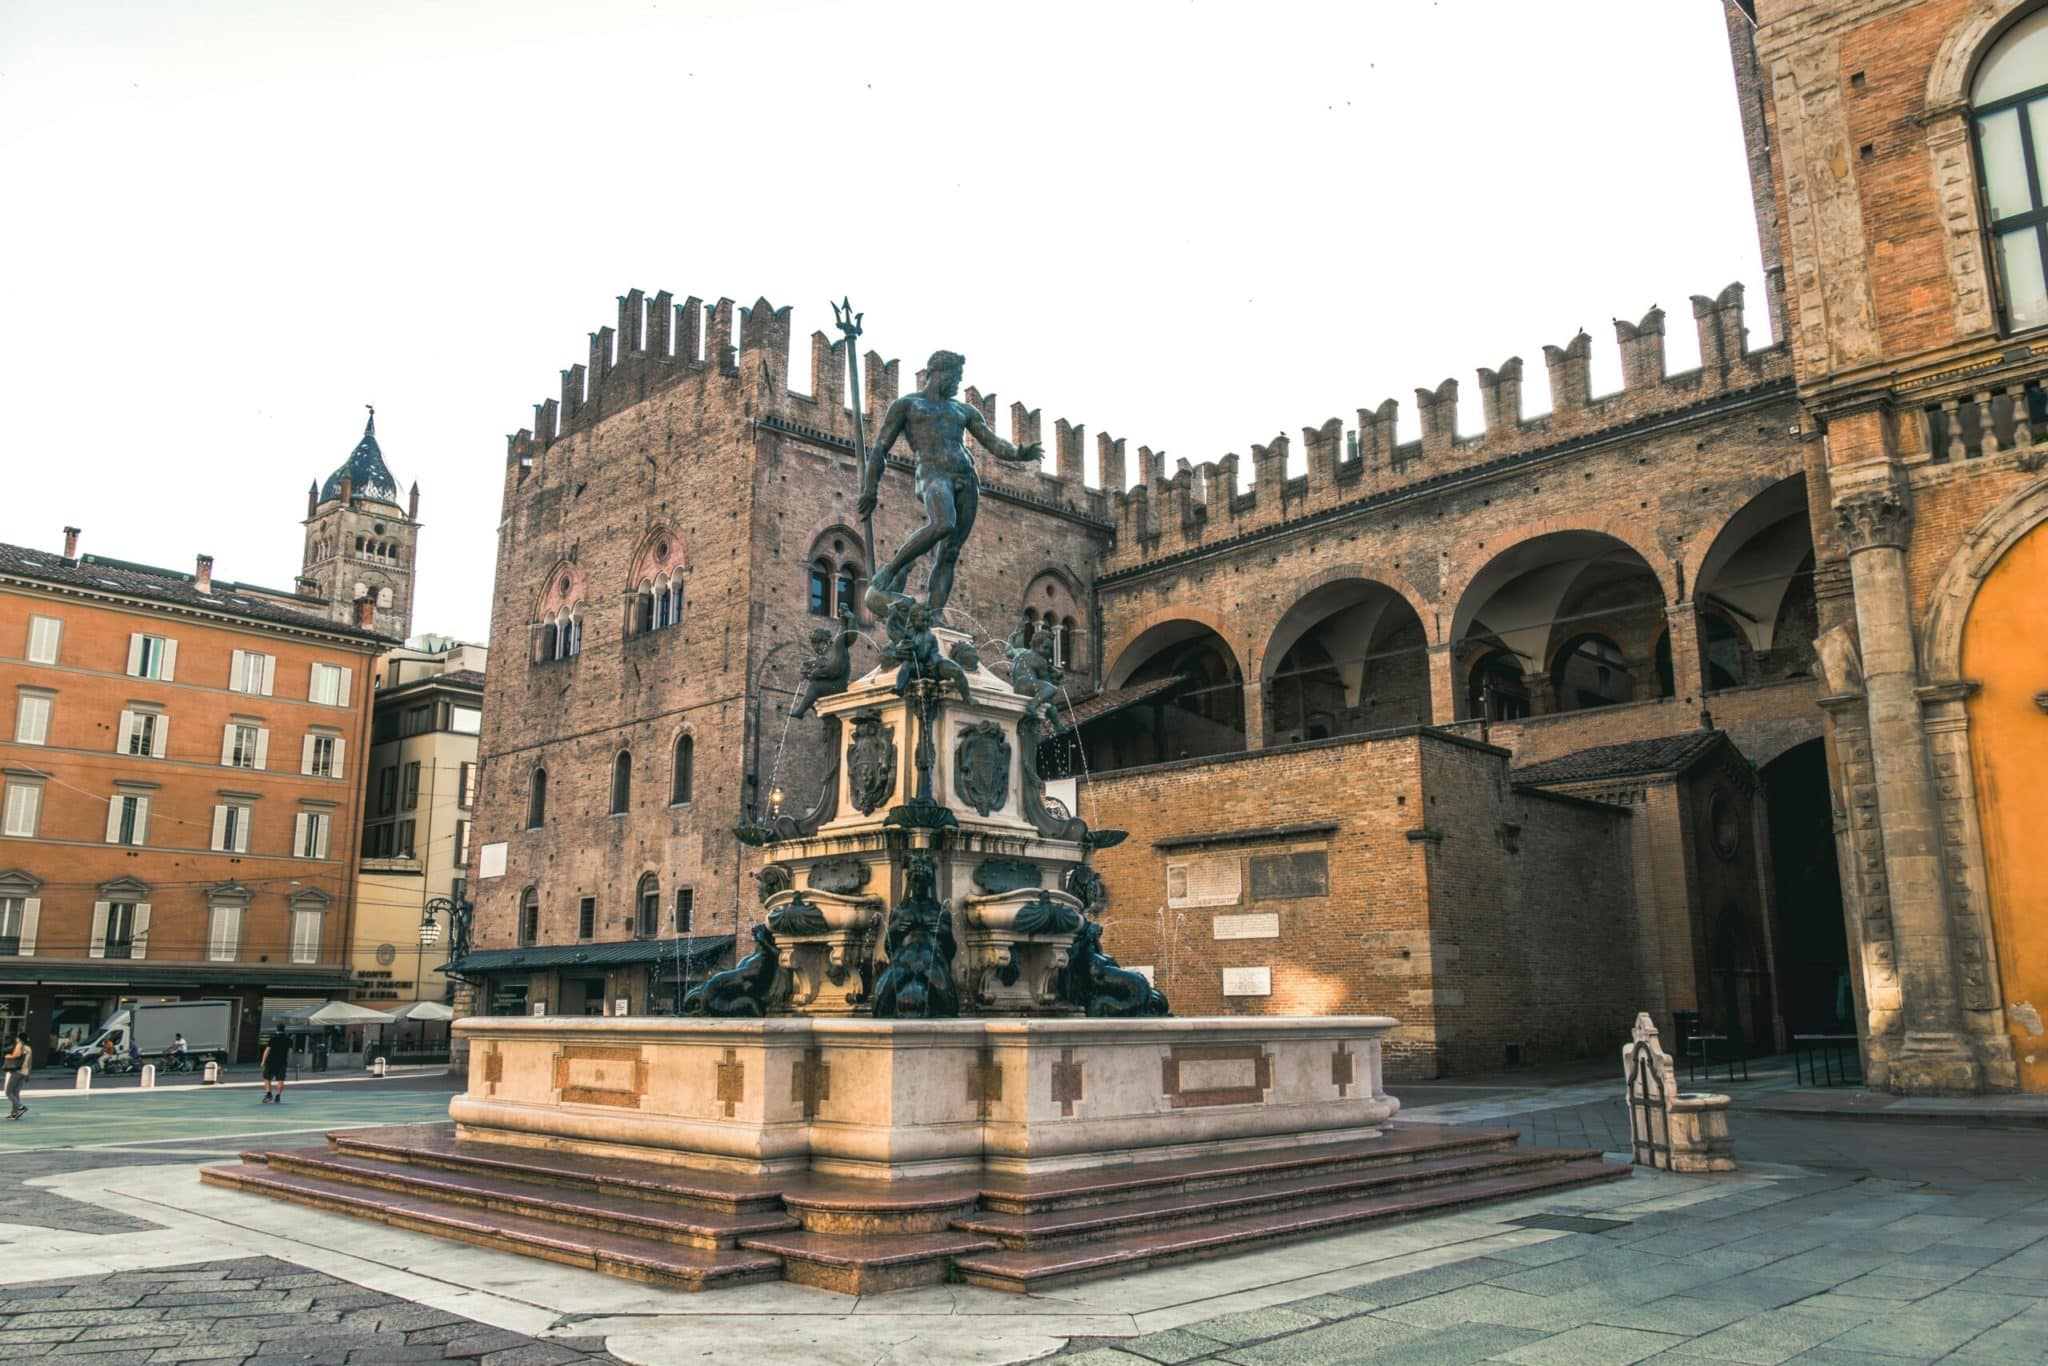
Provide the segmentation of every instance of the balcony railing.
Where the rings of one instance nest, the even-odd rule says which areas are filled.
[[[2048,455],[2048,394],[2037,380],[1950,397],[1925,407],[1929,453],[1933,463],[1955,463],[1994,456],[2007,451],[2016,451],[2023,468],[2037,468],[2041,458]]]
[[[132,959],[134,945],[132,941],[108,941],[104,948],[103,958],[112,959]]]
[[[0,957],[9,956],[19,956],[20,946],[20,935],[0,936]]]

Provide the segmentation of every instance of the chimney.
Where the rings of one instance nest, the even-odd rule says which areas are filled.
[[[344,474],[339,487],[339,502],[346,507],[352,505],[352,496],[353,492],[352,477]]]
[[[205,554],[199,554],[196,559],[195,584],[197,591],[210,594],[213,590],[212,585],[213,557]]]
[[[63,529],[64,535],[64,548],[63,557],[67,560],[77,560],[79,540],[81,532],[80,528],[73,526],[67,526]]]
[[[373,629],[376,600],[368,596],[355,600],[354,607],[355,625],[364,630]]]

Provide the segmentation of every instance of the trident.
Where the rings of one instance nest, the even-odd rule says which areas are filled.
[[[868,472],[868,453],[864,436],[863,408],[860,390],[859,360],[856,342],[862,332],[861,324],[865,314],[853,313],[849,299],[843,296],[842,301],[832,306],[836,326],[844,334],[847,346],[847,364],[855,449],[862,490],[866,488]],[[871,577],[876,566],[871,512],[862,515],[862,533],[866,567]]]

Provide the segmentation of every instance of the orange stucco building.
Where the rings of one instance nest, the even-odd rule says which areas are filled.
[[[125,1000],[229,996],[239,1002],[235,1053],[253,1058],[264,1006],[322,1000],[345,989],[373,661],[389,639],[340,615],[326,600],[215,580],[206,556],[190,575],[79,553],[71,531],[63,553],[0,545],[0,782],[0,1030],[24,1029],[38,1050],[82,1036]],[[367,597],[355,617],[367,624],[375,607]]]

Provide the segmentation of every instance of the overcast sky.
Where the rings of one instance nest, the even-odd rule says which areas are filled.
[[[1697,363],[1688,296],[1747,282],[1753,345],[1769,335],[1719,0],[1374,0],[1370,3],[923,3],[750,0],[745,3],[233,3],[0,0],[1,371],[11,398],[0,539],[56,549],[65,523],[83,525],[85,550],[184,569],[203,550],[225,577],[288,588],[299,566],[305,488],[348,455],[372,401],[388,464],[423,493],[415,629],[485,639],[505,434],[526,424],[629,287],[794,305],[794,381],[806,384],[809,336],[844,292],[867,314],[867,345],[904,361],[904,382],[936,346],[965,351],[975,386],[1088,426],[1198,462],[1397,396],[1413,432],[1413,388],[1459,377],[1464,430],[1481,427],[1474,369],[1525,356],[1529,410],[1548,407],[1540,347],[1592,332],[1596,392],[1619,386],[1611,318],[1667,308],[1671,369]]]

